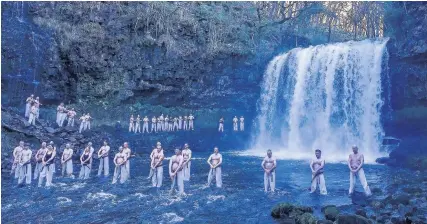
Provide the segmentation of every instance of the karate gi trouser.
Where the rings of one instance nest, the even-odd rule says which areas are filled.
[[[208,176],[208,185],[209,187],[211,183],[214,177],[215,177],[216,187],[221,188],[222,186],[221,168],[222,167],[216,167],[218,168],[211,169]]]
[[[266,193],[270,188],[270,191],[274,192],[275,190],[275,181],[276,183],[275,176],[275,171],[268,173],[264,172],[264,186]]]
[[[159,189],[162,185],[163,175],[163,166],[160,166],[156,168],[153,172],[154,172],[152,176],[152,186],[154,187],[158,187]]]
[[[100,176],[103,170],[104,172],[104,176],[108,176],[109,174],[109,158],[110,157],[107,156],[103,157],[99,159],[100,163],[99,165],[98,174],[96,175]]]
[[[316,191],[317,185],[319,185],[320,193],[320,194],[325,195],[327,194],[327,191],[325,181],[324,174],[320,174],[315,178],[313,179],[311,184],[311,188],[310,192],[312,193]],[[312,174],[312,178],[314,177]]]
[[[177,185],[179,193],[179,194],[183,194],[184,192],[184,181],[183,174],[182,170],[180,171],[178,171],[174,178],[174,180],[172,182],[171,191],[173,191],[175,187],[175,185]]]
[[[350,172],[350,181],[349,194],[352,194],[354,190],[355,184],[356,175],[357,176],[364,189],[366,195],[371,195],[371,193],[370,189],[366,180],[365,174],[363,168],[362,168],[356,173],[354,173]]]
[[[27,184],[31,184],[31,178],[32,170],[31,163],[28,163],[28,164],[21,166],[20,165],[19,173],[18,184],[22,184],[25,179],[26,183]]]

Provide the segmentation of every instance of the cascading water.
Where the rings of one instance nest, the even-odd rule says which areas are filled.
[[[380,143],[384,133],[380,119],[384,101],[387,96],[384,92],[382,82],[382,61],[388,56],[385,45],[389,39],[369,40],[314,46],[305,49],[297,48],[276,57],[270,62],[265,72],[260,99],[258,103],[258,114],[254,136],[254,147],[245,153],[251,154],[264,155],[267,148],[271,148],[276,156],[280,158],[302,159],[311,158],[316,148],[321,148],[324,156],[328,161],[341,161],[346,160],[352,145],[357,145],[367,161],[372,163],[380,154]]]

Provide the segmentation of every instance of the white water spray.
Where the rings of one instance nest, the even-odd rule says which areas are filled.
[[[381,155],[380,150],[380,143],[384,134],[380,120],[384,99],[382,87],[382,58],[387,57],[385,45],[388,39],[382,39],[373,41],[369,40],[314,46],[304,49],[298,48],[274,58],[269,64],[265,72],[258,108],[257,124],[253,148],[244,153],[254,155],[265,155],[266,149],[271,148],[277,157],[289,159],[307,159],[313,157],[314,149],[318,148],[322,150],[324,157],[327,161],[343,161],[347,159],[352,145],[357,145],[364,155],[366,161],[371,162]]]

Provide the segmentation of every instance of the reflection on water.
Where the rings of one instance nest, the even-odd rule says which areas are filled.
[[[317,208],[327,204],[344,205],[351,204],[351,199],[347,197],[348,187],[348,169],[346,164],[326,164],[325,176],[329,195],[323,196],[307,193],[311,178],[309,163],[305,161],[290,161],[282,160],[278,161],[277,176],[277,191],[273,194],[267,194],[263,192],[263,173],[261,167],[261,159],[256,157],[239,156],[232,153],[224,153],[223,176],[224,189],[218,189],[205,186],[209,169],[204,159],[195,159],[192,164],[192,174],[190,182],[185,187],[186,196],[180,197],[169,194],[171,181],[165,168],[163,187],[158,191],[151,187],[151,182],[146,179],[149,172],[148,167],[149,161],[145,158],[135,158],[131,166],[132,178],[129,183],[122,185],[111,185],[111,178],[96,178],[97,164],[95,162],[91,180],[84,181],[55,177],[54,182],[55,186],[49,189],[43,188],[37,188],[34,181],[30,187],[17,188],[15,181],[10,178],[8,174],[2,175],[2,222],[7,223],[19,220],[25,223],[32,222],[54,222],[58,219],[65,223],[111,222],[118,223],[140,222],[157,223],[260,223],[271,223],[270,210],[277,202],[290,202],[313,206]],[[393,174],[389,167],[377,165],[366,165],[365,170],[371,188],[375,187],[384,188],[381,182]],[[207,155],[195,155],[199,158],[207,158]],[[357,185],[356,190],[362,191],[361,185]]]

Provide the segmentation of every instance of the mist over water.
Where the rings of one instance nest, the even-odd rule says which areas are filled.
[[[267,148],[271,148],[277,157],[285,159],[307,159],[313,157],[314,149],[321,148],[326,161],[342,161],[347,159],[353,145],[357,145],[364,155],[367,162],[372,162],[381,155],[380,146],[384,133],[381,122],[381,115],[385,101],[388,102],[389,85],[382,85],[387,77],[382,67],[388,56],[385,45],[389,39],[355,41],[293,49],[274,58],[267,67],[264,75],[258,107],[253,147],[244,153],[251,155],[264,155]]]

